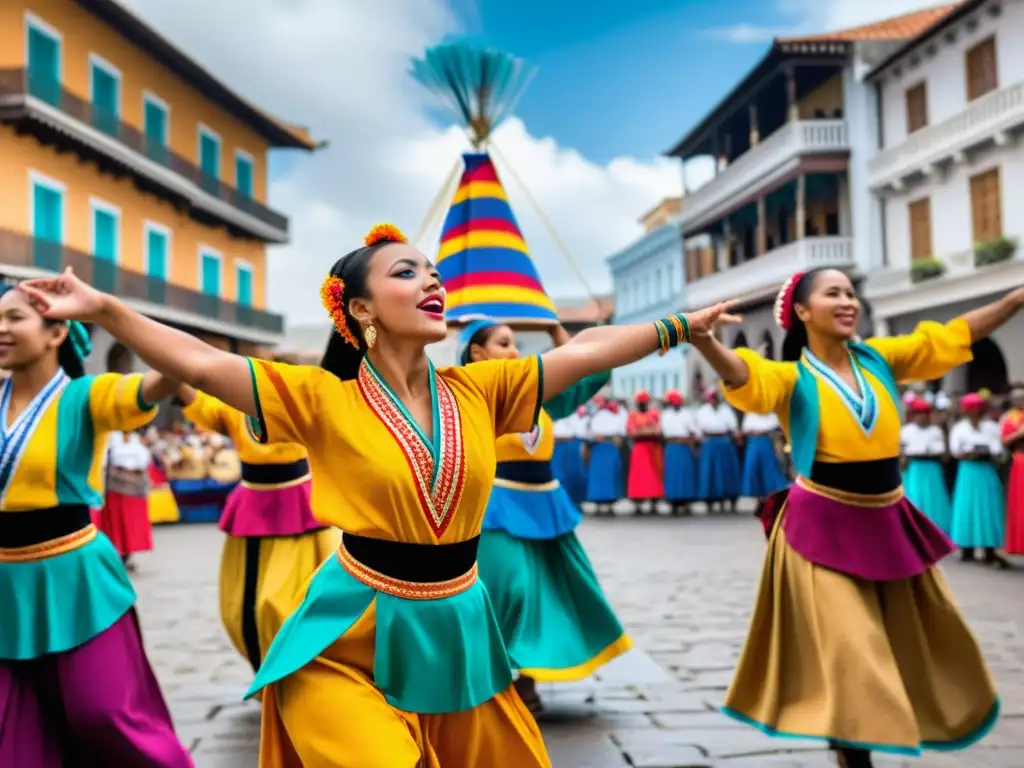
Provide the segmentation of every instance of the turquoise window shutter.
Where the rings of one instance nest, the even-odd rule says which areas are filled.
[[[247,157],[236,155],[236,188],[239,193],[249,198],[253,198],[253,168],[252,163]]]
[[[242,306],[251,307],[253,302],[253,276],[251,271],[245,268],[239,267],[237,270],[237,303]]]
[[[97,209],[93,211],[94,227],[94,256],[98,259],[110,262],[116,263],[118,259],[117,248],[117,217],[107,211]]]
[[[202,292],[208,295],[215,296],[220,296],[221,292],[220,277],[220,261],[215,256],[204,253],[202,257]]]
[[[220,179],[220,143],[218,139],[204,132],[200,133],[200,168],[205,175],[214,179]]]
[[[33,95],[59,107],[61,94],[60,71],[60,42],[36,27],[30,25],[28,35],[28,58],[29,90]]]
[[[167,276],[167,239],[165,234],[151,230],[147,233],[148,275],[153,278],[161,280],[166,280]]]
[[[166,146],[168,141],[167,132],[167,115],[165,109],[161,106],[151,101],[146,100],[144,110],[144,129],[146,138],[153,144],[159,146]]]

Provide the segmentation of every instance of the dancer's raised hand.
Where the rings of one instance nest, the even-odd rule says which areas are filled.
[[[686,315],[690,328],[691,340],[709,336],[716,326],[742,323],[742,316],[734,314],[729,311],[735,303],[728,300]]]
[[[85,283],[76,276],[70,266],[62,273],[54,277],[33,279],[19,283],[16,288],[28,295],[41,314],[48,319],[65,320],[94,321],[104,310],[106,295]]]

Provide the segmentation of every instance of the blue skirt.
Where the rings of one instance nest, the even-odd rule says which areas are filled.
[[[594,442],[591,450],[588,470],[586,499],[595,503],[613,503],[622,498],[622,461],[619,447],[615,443],[608,441]]]
[[[587,483],[586,468],[583,461],[582,441],[575,439],[563,441],[556,441],[552,458],[553,473],[573,503],[578,504],[585,500],[587,491]]]
[[[903,474],[903,485],[906,498],[948,536],[951,535],[952,509],[950,497],[946,486],[944,466],[939,459],[930,459],[910,458]]]
[[[700,476],[699,493],[701,499],[709,501],[738,498],[740,494],[740,469],[737,449],[730,436],[713,436],[705,439],[701,447],[699,467]]]
[[[496,480],[492,487],[485,514],[483,531],[502,531],[521,539],[552,539],[570,532],[578,525],[583,515],[557,481],[550,483],[552,487],[532,488],[526,484],[514,483],[507,485],[501,480]]]
[[[483,531],[479,547],[479,576],[487,589],[513,668],[539,681],[550,682],[578,680],[589,676],[596,669],[630,648],[631,643],[605,597],[588,558],[575,533],[571,532],[556,538],[545,540],[516,538],[502,531]]]
[[[978,547],[989,548],[1003,547],[1005,539],[1005,495],[995,466],[989,461],[963,461],[959,462],[952,504],[952,519],[950,536],[956,545],[962,548]]]
[[[781,471],[773,439],[768,435],[754,435],[747,438],[741,487],[741,497],[764,498],[790,485]]]
[[[683,443],[670,443],[666,445],[664,453],[664,487],[666,500],[672,502],[680,502],[693,500],[698,498],[698,463],[696,455],[690,445]]]

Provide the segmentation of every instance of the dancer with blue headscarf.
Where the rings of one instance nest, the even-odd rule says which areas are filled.
[[[488,590],[511,660],[521,675],[515,687],[534,713],[541,709],[534,681],[553,682],[580,680],[633,645],[608,603],[575,530],[583,515],[551,471],[555,443],[552,420],[574,413],[577,407],[590,400],[610,379],[610,372],[589,377],[560,395],[545,402],[535,427],[530,433],[505,435],[496,441],[497,472],[485,515],[479,550],[480,576]],[[485,318],[472,321],[460,335],[459,363],[465,365],[484,360],[518,358],[515,334],[509,327]],[[570,339],[564,328],[557,326],[551,334],[557,347]]]

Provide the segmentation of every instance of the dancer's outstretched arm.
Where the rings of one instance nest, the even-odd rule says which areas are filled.
[[[239,411],[254,417],[258,416],[249,364],[247,358],[218,349],[189,334],[167,326],[131,309],[114,297],[99,291],[83,282],[69,268],[61,275],[22,282],[18,287],[32,298],[44,316],[55,319],[73,319],[97,324],[134,352],[155,370],[169,378],[208,393]]]
[[[542,355],[544,398],[551,398],[586,376],[619,367],[639,360],[659,350],[662,338],[656,323],[648,322],[632,325],[595,327],[584,330],[567,343]],[[728,313],[728,303],[721,303],[714,306],[675,317],[685,317],[692,337],[709,332],[716,325],[740,322],[740,318]],[[664,327],[672,332],[673,324],[666,318]]]

